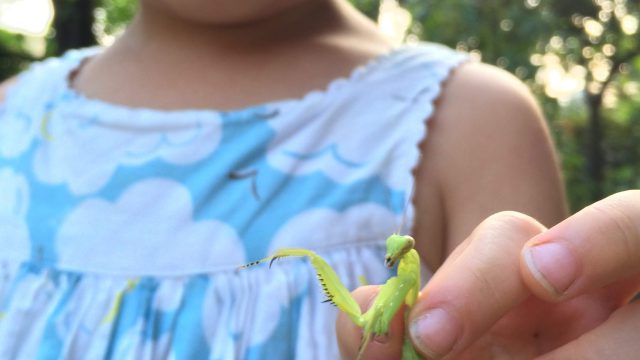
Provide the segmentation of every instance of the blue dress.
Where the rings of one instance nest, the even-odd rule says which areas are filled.
[[[383,283],[391,273],[383,265],[385,238],[403,225],[406,232],[414,221],[410,197],[414,170],[420,158],[419,143],[426,137],[426,126],[442,84],[452,69],[468,57],[436,44],[402,46],[354,70],[349,77],[334,80],[325,90],[307,93],[303,98],[275,101],[232,111],[202,110],[163,111],[122,106],[84,97],[68,86],[68,76],[99,49],[79,50],[32,65],[9,90],[0,108],[0,359],[338,359],[334,327],[336,309],[326,302],[307,259],[285,258],[271,268],[262,265],[238,272],[237,266],[259,259],[282,247],[302,247],[314,250],[327,259],[348,288],[355,288],[362,274],[372,283]]]

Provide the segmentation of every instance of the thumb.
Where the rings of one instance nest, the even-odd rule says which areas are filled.
[[[637,279],[640,273],[640,190],[632,190],[613,195],[591,205],[550,229],[534,237],[523,248],[520,261],[523,279],[534,294],[543,299],[551,301],[561,301],[627,279],[633,280],[625,293],[618,296],[618,302],[626,302],[638,289],[640,283]]]
[[[363,353],[362,360],[372,360],[397,359],[401,358],[404,331],[403,318],[403,308],[401,308],[392,321],[389,328],[389,333],[385,336],[374,337],[368,345]],[[342,360],[347,360],[356,359],[357,354],[361,343],[362,335],[362,329],[353,323],[344,313],[339,312],[336,322],[336,334]],[[356,288],[351,294],[364,312],[373,302],[379,291],[380,286],[374,285]]]

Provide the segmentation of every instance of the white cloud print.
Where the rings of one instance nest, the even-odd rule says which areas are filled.
[[[331,209],[312,209],[298,215],[282,226],[272,241],[269,254],[280,248],[300,247],[312,249],[319,249],[343,245],[349,245],[357,243],[369,243],[377,241],[383,241],[394,232],[399,231],[398,227],[400,222],[399,217],[383,206],[373,203],[366,203],[353,206],[342,212]]]
[[[27,114],[4,112],[0,104],[0,155],[6,157],[10,158],[18,156],[28,149],[34,138],[36,124],[31,119]]]
[[[25,178],[21,175],[9,168],[0,168],[0,235],[0,248],[5,255],[18,260],[23,260],[28,258],[30,253],[30,238],[25,216],[28,210],[30,195],[29,187]]]
[[[291,268],[279,266],[269,269],[265,263],[263,268],[257,267],[253,270],[240,272],[238,277],[223,276],[217,277],[207,289],[203,302],[203,332],[212,350],[212,359],[225,359],[242,357],[249,348],[262,344],[271,337],[280,324],[280,319],[283,311],[286,311],[292,300],[306,290],[304,286],[292,286],[291,279]],[[241,333],[240,342],[236,336]]]
[[[185,274],[197,272],[205,272],[224,267],[232,267],[246,262],[244,248],[233,227],[216,220],[193,221],[193,206],[189,192],[177,182],[161,179],[153,179],[140,182],[132,186],[114,203],[99,199],[91,199],[82,203],[70,213],[62,225],[56,239],[59,266],[77,270],[140,275]]]
[[[189,164],[201,160],[213,152],[219,145],[222,124],[219,116],[212,113],[184,113],[184,119],[177,119],[175,115],[168,112],[166,120],[160,114],[147,118],[141,113],[135,116],[123,114],[121,119],[98,120],[71,116],[66,116],[64,111],[56,112],[44,127],[48,140],[43,142],[38,149],[34,159],[35,172],[40,180],[53,184],[66,183],[74,194],[89,194],[98,190],[105,185],[119,165],[139,165],[155,160],[161,160],[174,164]],[[123,119],[131,119],[132,125]]]
[[[269,120],[268,124],[274,128],[276,135],[269,148],[268,159],[270,164],[284,172],[297,175],[302,175],[320,171],[338,183],[348,183],[374,176],[380,176],[387,185],[395,189],[406,189],[410,176],[411,159],[416,158],[418,154],[414,138],[413,129],[406,127],[411,125],[398,123],[399,119],[407,120],[402,102],[383,101],[363,103],[372,99],[345,98],[326,109],[294,108],[281,110],[280,115]],[[344,106],[343,102],[348,102],[350,106]]]
[[[145,325],[144,320],[138,320],[133,327],[128,330],[119,338],[113,351],[113,358],[125,360],[150,359],[174,359],[175,357],[171,353],[171,346],[172,338],[170,334],[165,334],[154,340],[145,339],[145,327],[150,325]],[[93,358],[99,358],[106,357],[104,353]]]

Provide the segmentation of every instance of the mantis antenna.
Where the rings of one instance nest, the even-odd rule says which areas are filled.
[[[405,201],[405,206],[404,204],[401,220],[398,227],[397,231],[394,233],[398,234],[402,233],[403,228],[406,224],[409,210],[412,207],[413,199],[415,192],[415,179],[414,179],[409,190],[409,194]],[[411,232],[412,229],[408,229],[408,232]]]

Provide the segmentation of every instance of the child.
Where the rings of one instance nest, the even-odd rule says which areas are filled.
[[[304,259],[286,260],[269,270],[266,266],[236,272],[238,266],[260,258],[283,246],[311,248],[327,258],[347,287],[355,289],[362,274],[372,283],[382,283],[389,274],[384,265],[384,239],[394,231],[412,232],[428,268],[436,269],[450,250],[485,216],[505,208],[526,212],[551,225],[564,216],[562,189],[543,119],[523,86],[503,72],[467,61],[467,56],[433,44],[393,48],[370,22],[343,0],[214,1],[140,0],[139,12],[124,35],[109,49],[80,49],[35,65],[3,87],[4,98],[0,112],[0,271],[0,358],[233,359],[334,359],[339,356],[334,335],[335,308],[325,303],[313,270]]]

